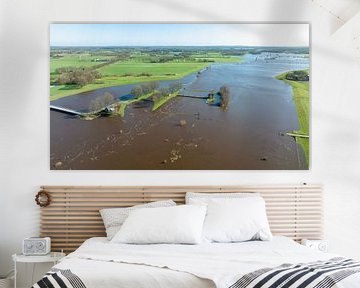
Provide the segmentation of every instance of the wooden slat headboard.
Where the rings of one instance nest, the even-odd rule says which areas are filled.
[[[105,229],[98,209],[114,207],[126,207],[158,200],[172,199],[179,204],[184,204],[185,192],[205,192],[209,193],[230,192],[259,192],[266,201],[267,212],[271,228],[274,235],[282,235],[290,237],[296,241],[303,239],[322,239],[323,210],[322,205],[322,187],[318,185],[280,185],[276,186],[226,186],[222,187],[206,186],[151,186],[147,187],[101,186],[46,186],[40,187],[51,195],[51,204],[47,207],[41,209],[41,236],[48,236],[52,238],[52,250],[57,251],[72,252],[90,237],[105,236]]]

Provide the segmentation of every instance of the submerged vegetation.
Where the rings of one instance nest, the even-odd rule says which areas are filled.
[[[230,93],[229,88],[225,85],[221,86],[217,94],[220,100],[216,102],[214,92],[212,89],[207,97],[187,96],[181,95],[182,85],[180,81],[176,81],[172,83],[167,87],[158,88],[160,86],[158,82],[152,81],[153,82],[143,83],[134,87],[131,91],[132,98],[124,101],[115,99],[112,94],[107,92],[91,101],[89,106],[90,112],[86,113],[82,113],[89,119],[93,116],[96,117],[101,114],[110,115],[119,115],[120,117],[124,117],[128,105],[140,102],[145,100],[149,100],[153,102],[152,109],[150,110],[155,111],[172,99],[178,96],[205,99],[207,104],[219,106],[225,111],[228,109]]]
[[[309,163],[309,104],[309,70],[300,70],[298,71],[294,71],[286,72],[277,76],[276,78],[283,81],[287,83],[292,87],[293,91],[293,99],[295,104],[298,117],[299,125],[299,130],[291,132],[291,136],[295,137],[297,143],[303,148],[308,165]],[[308,79],[304,81],[292,80],[288,79],[295,79],[294,76],[297,79]]]
[[[159,83],[154,81],[153,82],[145,83],[134,87],[131,92],[133,98],[124,101],[115,99],[112,94],[107,92],[102,95],[91,101],[89,108],[90,112],[86,113],[82,113],[89,119],[93,116],[95,117],[99,114],[113,115],[117,114],[121,117],[125,117],[125,112],[128,105],[140,102],[146,100],[152,100],[153,104],[152,111],[155,111],[171,99],[179,95],[182,86],[181,82],[177,81],[171,84],[166,88],[159,88]]]

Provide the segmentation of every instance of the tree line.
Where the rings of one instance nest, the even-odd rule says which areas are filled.
[[[101,77],[101,75],[98,71],[91,68],[83,67],[64,67],[56,69],[56,73],[59,74],[56,79],[56,83],[60,85],[77,85],[81,87],[93,82]]]
[[[141,97],[139,96],[155,92],[153,96],[153,100],[155,101],[160,98],[176,92],[180,90],[182,86],[182,85],[180,81],[176,81],[170,84],[169,87],[163,87],[159,88],[159,83],[155,81],[151,81],[153,82],[144,83],[136,86],[131,90],[131,94],[136,98]]]
[[[159,82],[154,81],[146,83],[143,83],[134,87],[131,91],[131,93],[134,97],[136,99],[143,95],[149,94],[150,93],[154,93],[151,96],[153,101],[156,102],[170,95],[171,94],[176,93],[181,89],[182,85],[180,81],[176,81],[170,84],[169,87],[163,87],[159,88]],[[94,112],[100,110],[118,102],[111,93],[106,92],[102,95],[92,100],[89,106],[90,110]]]
[[[296,81],[309,81],[309,73],[307,71],[303,70],[300,70],[296,71],[288,72],[285,77],[287,80]]]

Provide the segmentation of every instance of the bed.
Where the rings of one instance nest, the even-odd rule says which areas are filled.
[[[91,287],[151,288],[183,288],[187,287],[202,288],[217,287],[221,288],[238,287],[258,287],[256,286],[245,286],[238,283],[244,276],[256,271],[263,269],[278,267],[285,264],[295,264],[304,263],[308,266],[313,263],[324,265],[324,261],[332,259],[332,263],[343,263],[347,260],[337,256],[313,250],[301,245],[286,237],[276,236],[271,242],[253,241],[238,243],[209,243],[197,245],[175,245],[171,244],[143,245],[111,244],[105,237],[90,238],[75,251],[54,267],[54,271],[70,271],[74,274],[68,278],[80,277],[78,281],[65,287]],[[349,262],[349,267],[353,268],[351,275],[339,274],[339,282],[334,285],[332,278],[320,278],[315,286],[293,286],[297,287],[346,287],[353,288],[360,287],[360,263],[354,262]],[[271,279],[269,285],[260,287],[271,287],[275,280]],[[33,287],[47,287],[41,282]],[[308,277],[299,278],[299,283],[303,283]],[[299,271],[304,268],[298,268],[293,270]],[[276,274],[275,279],[280,278]],[[274,286],[278,287],[289,287],[287,286]],[[53,284],[57,283],[52,279]],[[340,279],[342,275],[345,279]]]
[[[360,286],[360,262],[313,250],[299,244],[299,240],[306,238],[319,239],[322,234],[322,204],[321,187],[316,185],[295,185],[293,186],[199,187],[178,187],[174,188],[144,187],[140,188],[118,187],[42,187],[52,196],[52,205],[42,209],[41,219],[42,233],[54,237],[53,250],[63,247],[67,252],[72,252],[58,264],[33,287],[119,287],[123,288],[132,287],[146,288],[179,287],[255,288],[298,287],[309,288],[344,287],[355,288]],[[206,192],[260,192],[266,202],[270,226],[274,236],[271,241],[249,241],[237,243],[202,243],[197,245],[169,244],[135,245],[109,242],[106,237],[90,237],[93,236],[105,236],[104,227],[98,224],[98,216],[95,211],[104,207],[127,207],[135,204],[165,199],[172,199],[183,204],[186,191]],[[98,233],[103,235],[90,235]],[[84,237],[90,238],[84,241]]]

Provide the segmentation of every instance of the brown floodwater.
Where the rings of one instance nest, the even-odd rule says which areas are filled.
[[[229,87],[231,96],[228,110],[224,111],[219,107],[206,104],[205,99],[198,99],[178,97],[167,103],[155,112],[151,111],[151,102],[132,105],[127,108],[125,117],[103,117],[89,121],[55,111],[50,112],[51,129],[50,134],[51,159],[50,164],[52,169],[111,170],[150,169],[244,169],[248,170],[257,169],[308,169],[302,148],[290,137],[281,135],[285,132],[298,129],[298,121],[290,87],[282,81],[276,80],[274,76],[284,71],[308,68],[308,59],[289,54],[279,54],[272,61],[249,55],[246,62],[241,64],[234,63],[214,64],[197,78],[195,74],[183,78],[187,93],[201,95],[212,89],[218,90],[224,84]],[[79,110],[86,111],[92,99],[105,92],[110,92],[118,98],[128,95],[133,85],[106,88],[63,98],[52,102],[52,104]],[[165,86],[169,84],[168,80],[160,85]],[[186,121],[186,125],[179,125],[182,120]]]

